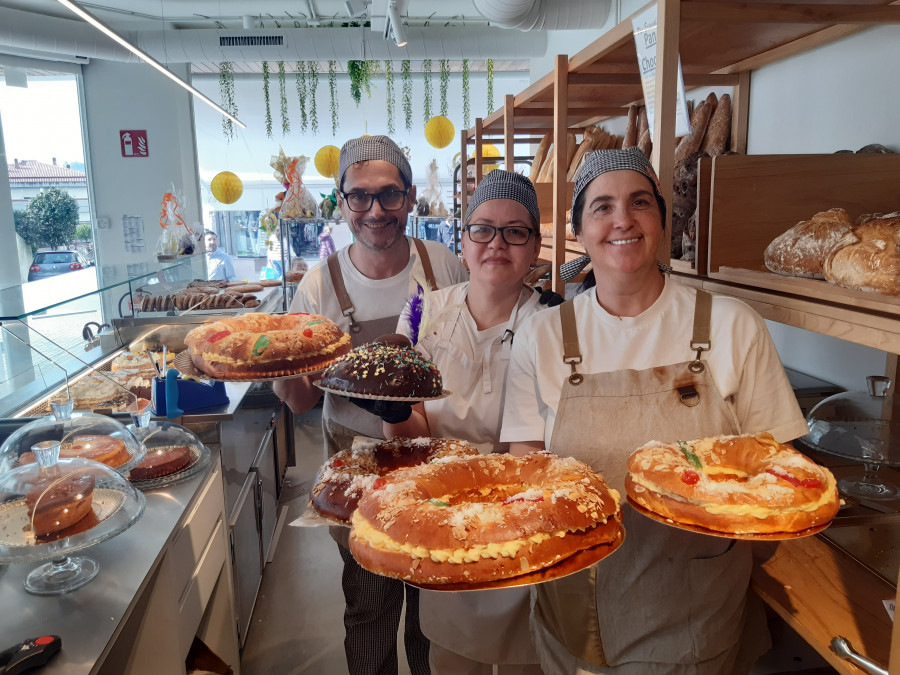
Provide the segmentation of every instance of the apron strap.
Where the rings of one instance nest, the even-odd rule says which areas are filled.
[[[560,316],[564,354],[563,355],[563,362],[571,366],[572,372],[568,379],[571,384],[578,385],[583,381],[583,376],[577,372],[576,365],[582,363],[582,356],[580,352],[573,300],[560,304]]]
[[[418,256],[421,262],[425,277],[430,287],[430,290],[437,290],[438,288],[432,266],[424,242],[417,238],[413,238],[412,240],[416,248]]]
[[[337,252],[330,254],[327,259],[327,264],[331,278],[334,291],[339,303],[343,316],[349,317],[351,333],[359,333],[360,327],[356,322],[353,314],[355,310],[344,283]]]
[[[696,352],[696,358],[688,367],[694,373],[702,372],[705,368],[701,360],[702,351],[709,351],[711,347],[710,333],[712,305],[712,296],[708,291],[697,289],[696,294],[693,328],[693,335],[689,347]]]

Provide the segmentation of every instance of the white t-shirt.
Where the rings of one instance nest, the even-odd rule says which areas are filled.
[[[220,249],[206,253],[208,280],[221,280],[232,281],[236,278],[236,274],[231,256]]]
[[[711,350],[702,354],[718,392],[733,409],[742,433],[770,432],[778,440],[784,442],[806,434],[808,429],[762,318],[740,300],[714,295],[711,323]],[[640,370],[694,360],[696,352],[690,349],[696,291],[667,278],[663,293],[652,306],[637,317],[617,317],[606,312],[598,303],[593,289],[576,297],[574,304],[582,362],[577,369],[581,374],[590,374],[628,369]],[[532,316],[517,334],[509,368],[501,440],[505,442],[543,441],[549,448],[563,383],[571,373],[571,367],[564,363],[559,311],[552,311]]]
[[[499,442],[505,383],[511,347],[515,336],[526,319],[544,307],[539,304],[540,295],[524,285],[517,306],[504,323],[479,331],[465,302],[470,284],[464,283],[433,292],[428,299],[431,316],[426,328],[419,337],[417,349],[436,364],[442,375],[443,387],[452,394],[444,399],[424,402],[431,436],[467,440],[484,453],[504,451],[509,447]],[[402,316],[397,331],[409,335],[409,327]],[[513,333],[505,336],[507,329]]]
[[[414,276],[424,280],[424,273],[412,238],[407,238],[410,251],[410,261],[402,272],[387,279],[370,279],[358,271],[350,260],[348,247],[341,248],[337,253],[345,287],[355,309],[354,318],[358,322],[394,316],[399,316],[407,300],[416,289]],[[334,291],[326,262],[321,260],[302,279],[290,308],[290,312],[305,312],[323,315],[335,322],[345,331],[349,331],[350,319],[342,315],[339,303]],[[438,242],[426,241],[425,243],[437,284],[441,288],[467,280],[467,272],[454,254]]]

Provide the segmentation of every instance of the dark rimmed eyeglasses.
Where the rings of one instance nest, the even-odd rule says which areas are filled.
[[[513,226],[499,228],[493,226],[477,225],[467,225],[464,229],[472,242],[486,244],[491,242],[499,231],[506,244],[514,246],[526,245],[534,233],[533,229],[527,227]]]
[[[404,207],[409,190],[406,190],[388,190],[376,193],[358,192],[339,192],[342,198],[347,204],[351,211],[359,213],[368,211],[372,206],[376,198],[384,211],[394,211],[399,210]]]

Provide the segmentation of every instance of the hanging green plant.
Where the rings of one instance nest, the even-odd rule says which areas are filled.
[[[300,112],[300,124],[301,132],[306,134],[308,126],[308,117],[306,105],[307,97],[306,67],[304,62],[297,62],[295,69],[295,80],[296,90]]]
[[[237,116],[237,109],[235,99],[234,85],[233,64],[229,62],[222,62],[220,65],[220,75],[219,79],[220,89],[220,106],[232,115]],[[235,138],[236,134],[233,121],[229,118],[223,116],[222,121],[222,127],[224,136],[229,142]]]
[[[262,65],[263,77],[263,83],[265,106],[265,117],[266,135],[270,140],[272,137],[272,120],[269,87],[269,66],[267,61],[264,61]]]
[[[371,61],[350,60],[348,64],[347,70],[350,81],[351,96],[359,107],[361,101],[362,93],[365,92],[367,97],[371,97],[371,82],[373,74],[378,73],[378,66],[377,62]]]
[[[332,122],[332,135],[336,137],[338,126],[338,114],[337,91],[337,61],[329,60],[329,77],[330,99],[330,106]]]
[[[394,115],[395,117],[395,107],[393,81],[393,75],[392,62],[386,59],[384,64],[386,100],[387,104],[387,125],[388,135],[393,136],[395,132]]]
[[[403,108],[405,119],[405,127],[408,132],[412,132],[413,119],[412,112],[412,87],[411,64],[410,60],[402,60],[401,65]]]
[[[440,73],[440,115],[447,117],[448,115],[448,89],[450,78],[450,67],[449,60],[443,59],[440,62],[441,75]]]
[[[468,129],[470,125],[470,102],[469,79],[469,63],[468,59],[463,59],[462,64],[462,91],[463,99],[462,103],[463,109],[463,124],[464,128]]]
[[[487,59],[486,63],[487,79],[487,113],[490,114],[494,111],[494,66],[493,59]]]
[[[309,109],[310,123],[312,134],[318,134],[318,122],[316,100],[316,91],[318,84],[319,67],[317,61],[308,61],[307,66],[308,97],[309,103]]]
[[[423,73],[424,93],[423,102],[424,122],[426,123],[432,116],[431,108],[432,100],[431,81],[432,67],[432,63],[431,59],[425,59],[423,62]]]
[[[290,125],[286,89],[286,71],[284,61],[278,61],[278,77],[279,85],[280,107],[282,136],[286,136],[290,131]]]

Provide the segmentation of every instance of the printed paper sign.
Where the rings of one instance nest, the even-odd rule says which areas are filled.
[[[122,157],[148,157],[149,155],[147,136],[147,130],[120,130],[120,141]]]
[[[895,599],[891,599],[887,600],[883,600],[883,603],[889,615],[892,622],[893,622],[894,618],[895,609],[896,601]]]
[[[657,37],[658,11],[657,5],[653,5],[644,12],[634,17],[632,21],[638,62],[651,139],[655,142],[653,138],[654,120],[655,81],[657,54]],[[690,123],[688,119],[680,57],[679,56],[676,97],[676,124],[675,133],[676,137],[686,135],[690,130]]]

